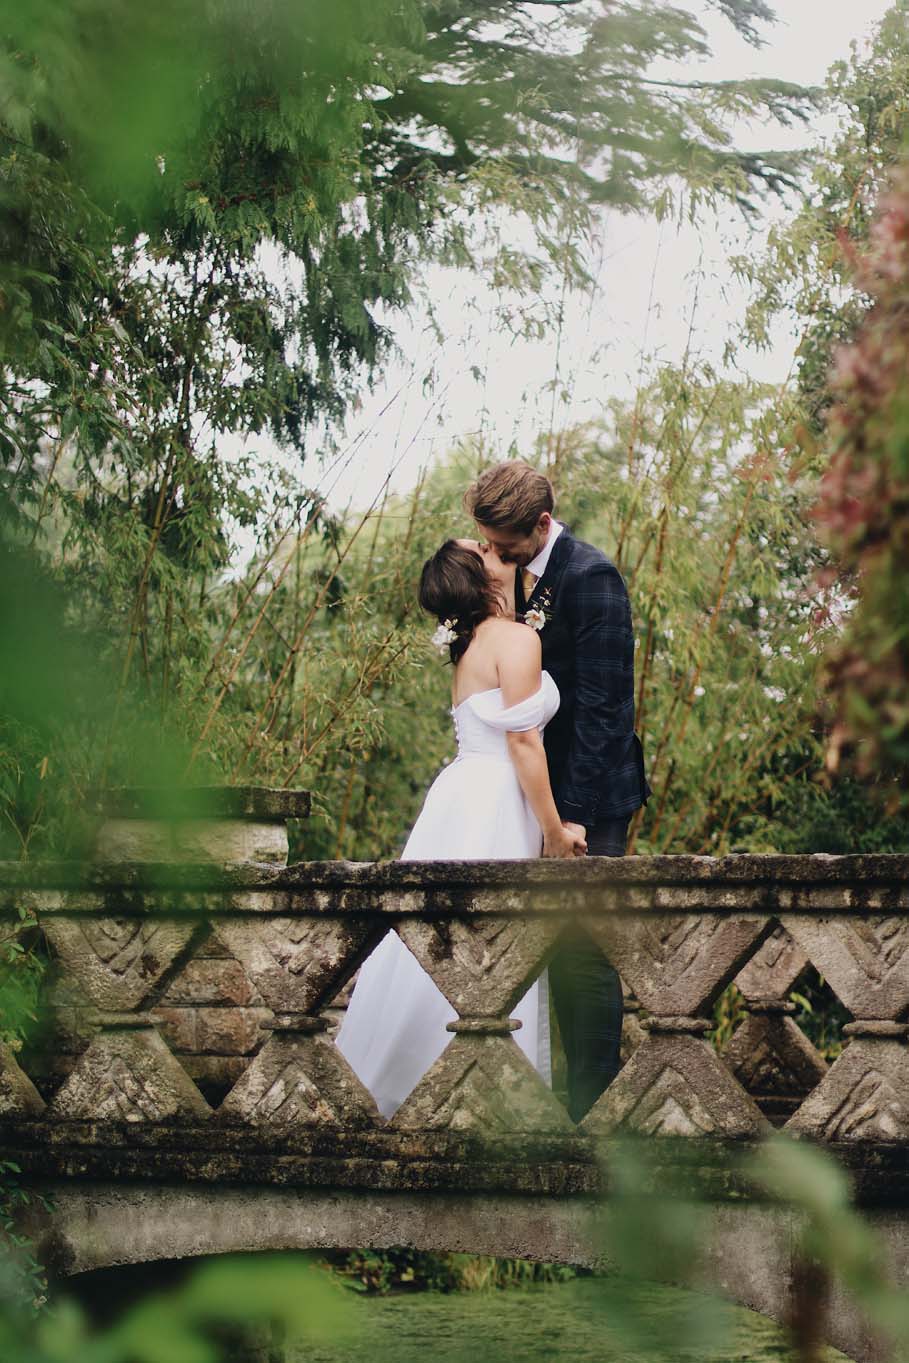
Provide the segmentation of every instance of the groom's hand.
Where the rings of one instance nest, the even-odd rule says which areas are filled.
[[[570,821],[562,820],[562,824],[564,828],[575,840],[575,856],[583,856],[587,854],[586,832],[586,828],[581,825]]]

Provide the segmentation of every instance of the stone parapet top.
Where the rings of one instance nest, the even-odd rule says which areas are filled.
[[[214,1118],[208,1121],[153,1124],[0,1119],[0,1149],[19,1163],[25,1178],[84,1178],[148,1183],[246,1185],[373,1190],[530,1193],[554,1196],[602,1195],[608,1192],[611,1140],[577,1132],[556,1137],[499,1134],[486,1140],[433,1131],[375,1130],[245,1127]],[[663,1137],[664,1163],[653,1164],[652,1178],[676,1189],[680,1168],[700,1195],[717,1201],[766,1200],[741,1171],[743,1156],[758,1147],[753,1140],[703,1140],[696,1142]],[[903,1144],[842,1142],[827,1145],[850,1176],[859,1206],[909,1207],[909,1172]]]
[[[793,914],[909,913],[909,854],[855,855],[740,855],[721,858],[674,856],[580,859],[572,861],[454,862],[301,862],[283,868],[259,863],[121,863],[114,865],[68,862],[0,862],[0,912],[17,912],[26,891],[44,914],[59,912],[177,913],[184,912],[327,914],[350,912],[431,917],[455,914],[523,915],[561,909],[567,912]]]

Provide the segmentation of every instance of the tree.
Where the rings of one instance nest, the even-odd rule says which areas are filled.
[[[275,0],[252,7],[228,0],[189,9],[173,0],[148,8],[122,0],[85,0],[77,7],[4,0],[2,63],[8,95],[0,128],[0,232],[8,249],[5,358],[18,383],[2,391],[5,437],[33,467],[35,424],[73,442],[97,468],[118,444],[134,473],[154,429],[150,504],[178,499],[193,470],[183,456],[200,432],[261,433],[302,450],[305,430],[319,416],[338,417],[391,338],[382,315],[410,300],[416,263],[434,255],[470,263],[470,228],[458,208],[518,196],[553,254],[565,257],[553,209],[573,197],[641,209],[664,201],[668,183],[679,181],[697,198],[727,194],[750,207],[756,190],[792,185],[796,158],[736,152],[723,126],[730,113],[769,111],[783,123],[806,114],[806,92],[778,83],[717,84],[649,78],[653,61],[685,63],[707,52],[704,32],[690,12],[665,5],[612,4],[601,13],[574,0],[472,0],[469,4],[344,0],[328,8]],[[725,0],[721,7],[748,38],[770,13],[759,0]],[[43,396],[36,412],[21,387],[37,380]],[[71,401],[74,388],[93,409],[87,419]],[[115,383],[104,405],[100,378]],[[275,254],[288,266],[277,279]]]
[[[863,779],[874,778],[888,803],[897,808],[909,756],[909,648],[905,503],[907,498],[905,362],[909,339],[904,322],[909,261],[904,251],[909,183],[899,165],[909,143],[909,2],[896,0],[867,48],[833,67],[828,84],[829,105],[840,113],[837,137],[816,159],[812,189],[800,213],[775,234],[765,260],[737,263],[756,288],[749,321],[751,338],[763,338],[770,318],[788,310],[799,330],[798,385],[804,408],[801,442],[811,458],[826,461],[814,518],[829,554],[822,578],[838,603],[839,627],[832,641],[824,676],[824,722],[829,728],[828,767],[832,774],[843,766]]]
[[[118,656],[123,682],[138,673],[148,704],[174,710],[185,730],[198,736],[195,702],[222,635],[212,600],[242,528],[278,550],[295,526],[334,544],[335,528],[299,467],[228,455],[225,445],[269,436],[286,451],[302,455],[316,430],[325,440],[393,340],[389,318],[410,300],[423,262],[477,263],[473,224],[503,205],[532,219],[542,258],[561,271],[582,268],[560,224],[579,222],[591,201],[665,211],[673,187],[694,202],[724,193],[748,207],[760,191],[792,183],[793,158],[737,154],[724,128],[731,112],[767,110],[782,121],[805,115],[806,94],[781,84],[717,85],[652,77],[653,61],[687,63],[706,50],[704,33],[689,11],[665,5],[534,3],[517,0],[422,3],[412,0],[342,0],[328,8],[290,0],[137,6],[130,0],[83,0],[67,7],[44,0],[0,0],[4,102],[0,123],[0,515],[6,530],[48,552],[86,623]],[[751,40],[768,13],[760,0],[725,0],[721,7]],[[542,267],[535,261],[523,279],[536,289]]]
[[[909,353],[909,165],[903,167],[881,200],[866,252],[856,261],[858,286],[873,301],[851,345],[840,350],[832,387],[835,404],[829,417],[830,462],[822,481],[816,519],[836,558],[830,573],[855,602],[844,621],[842,636],[827,658],[827,690],[835,712],[827,765],[835,771],[846,746],[860,775],[884,777],[891,807],[906,803],[906,775],[909,770],[909,383],[906,364]]]
[[[768,343],[770,322],[784,313],[791,320],[798,338],[797,373],[807,426],[814,435],[821,435],[832,399],[829,377],[834,351],[854,335],[870,301],[855,285],[852,257],[866,245],[876,202],[909,137],[909,0],[897,0],[878,26],[865,50],[855,45],[849,59],[835,63],[828,74],[822,107],[837,120],[837,130],[830,144],[819,147],[813,155],[811,179],[799,210],[770,231],[767,252],[760,256],[740,256],[731,261],[734,270],[754,290],[744,329],[744,339],[759,346]]]

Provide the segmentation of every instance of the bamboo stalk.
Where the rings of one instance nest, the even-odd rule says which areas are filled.
[[[295,522],[291,520],[276,542],[271,547],[263,560],[256,576],[247,589],[246,594],[236,607],[226,627],[212,660],[198,691],[204,690],[215,671],[232,633],[242,613],[284,542],[293,529]],[[343,472],[372,428],[368,428],[329,466],[328,473],[332,473],[340,466],[338,476]],[[323,494],[312,499],[312,508],[302,533],[301,543],[305,539],[319,510],[324,506],[330,487]],[[404,386],[400,386],[383,406],[376,419],[380,420],[400,396]],[[251,637],[242,649],[244,655],[258,628],[258,621],[254,626]],[[280,584],[280,577],[274,589]]]
[[[712,396],[687,446],[681,454],[679,464],[675,466],[671,465],[667,475],[668,486],[664,498],[664,506],[677,480],[694,450],[694,445],[705,425],[716,396]],[[637,559],[630,575],[631,579],[635,579],[653,542],[655,532],[652,526],[646,533]],[[658,445],[655,455],[660,451]]]
[[[702,637],[707,641],[713,636],[718,625],[739,540],[743,531],[760,474],[755,472],[748,485],[742,508],[729,543],[717,586],[714,602],[705,628],[700,629],[696,637],[696,644]],[[664,724],[651,772],[652,778],[658,769],[659,763],[670,736],[672,721],[684,691],[685,697],[681,726],[674,738],[675,744],[680,747],[684,739],[695,698],[694,693],[698,683],[703,665],[703,654],[696,658],[693,672],[684,686],[677,689]],[[654,825],[651,830],[651,837],[655,837],[659,828],[671,778],[668,773]]]
[[[283,788],[288,787],[302,766],[311,756],[334,726],[335,722],[358,691],[366,695],[367,689],[365,682],[369,683],[368,690],[375,684],[383,670],[387,670],[406,649],[409,645],[405,642],[390,658],[384,661],[381,668],[374,668],[371,674],[361,674],[338,700],[329,717],[311,741],[304,746],[297,761],[282,783]],[[389,634],[376,651],[376,659],[380,656],[397,631],[397,625]]]
[[[724,822],[720,831],[721,836],[727,832],[736,810],[735,802],[730,802]],[[813,763],[809,760],[804,763],[787,778],[787,784],[791,783],[796,778],[812,767]],[[789,734],[785,734],[780,737],[779,742],[767,753],[768,757],[780,750],[789,738]],[[763,802],[764,797],[748,806],[743,810],[739,810],[741,815],[755,812]],[[709,846],[709,839],[705,837],[696,855],[702,855]],[[702,829],[706,821],[706,816],[701,826]]]
[[[275,685],[283,683],[287,667],[301,647],[312,620],[332,584],[346,556],[362,529],[380,497],[388,487],[392,477],[431,415],[431,409],[426,414],[417,431],[391,467],[380,490],[373,499],[336,564],[334,569],[294,639],[291,658],[287,660]],[[226,695],[238,667],[261,623],[261,611],[247,635],[240,659],[236,659],[227,680],[209,710],[201,732],[192,750],[187,766],[187,771],[191,768]],[[274,685],[258,717],[250,738],[232,774],[244,763],[255,746],[261,720],[271,707],[274,697]],[[266,607],[277,588],[276,582],[266,599]],[[279,583],[290,564],[287,560],[279,577]],[[268,726],[269,732],[276,716],[272,713]],[[312,524],[311,519],[304,529],[304,538]],[[388,409],[398,394],[382,410]],[[448,391],[446,386],[442,396]]]
[[[637,727],[642,740],[646,732],[646,686],[649,678],[654,636],[654,618],[652,610],[648,617],[645,645],[639,680],[637,707]],[[655,568],[655,584],[661,580],[668,523],[668,512],[665,504],[660,514],[661,523]]]
[[[258,736],[270,732],[276,713],[272,708],[285,677],[294,659],[302,646],[312,621],[323,603],[342,565],[367,521],[369,512],[363,516],[322,587],[317,594],[301,626],[290,645],[286,658],[257,715],[249,738],[237,765],[232,773],[232,778],[258,745]],[[191,757],[192,761],[205,737],[217,707],[213,707],[211,716],[198,740]],[[218,699],[218,709],[224,692]]]
[[[265,557],[258,572],[248,587],[245,594],[233,612],[196,694],[204,690],[217,669],[223,652],[241,614],[272,562],[278,550],[294,527],[295,522],[291,521]],[[308,527],[314,516],[307,520]]]
[[[339,821],[334,854],[334,859],[339,861],[342,857],[343,847],[357,766],[352,755]]]
[[[161,696],[161,710],[163,718],[166,711],[170,681],[171,648],[173,627],[173,593],[168,591],[165,602],[164,641],[162,663]]]
[[[66,442],[62,438],[58,438],[55,443],[55,449],[51,466],[43,490],[35,521],[32,535],[29,544],[30,549],[34,547],[44,515],[44,511],[59,460]]]

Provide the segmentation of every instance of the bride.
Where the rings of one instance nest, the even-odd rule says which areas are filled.
[[[448,540],[423,567],[419,592],[420,605],[441,623],[434,640],[453,663],[452,712],[459,754],[434,780],[402,854],[404,860],[493,860],[584,855],[586,846],[563,827],[552,795],[541,732],[560,706],[557,686],[541,668],[541,646],[537,631],[514,619],[515,565],[503,562],[493,547],[470,539]],[[336,1043],[385,1116],[391,1116],[452,1038],[445,1024],[456,1019],[455,1011],[395,932],[390,931],[363,965]],[[514,1037],[534,1065],[548,1078],[548,1004],[544,985],[538,980],[514,1010],[523,1027]]]

